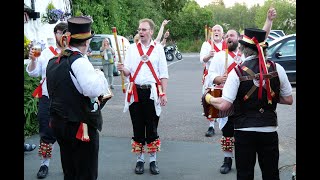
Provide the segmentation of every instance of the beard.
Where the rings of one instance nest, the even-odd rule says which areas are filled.
[[[226,43],[228,44],[228,49],[229,51],[233,51],[237,49],[239,42],[238,41],[236,42],[230,42]]]

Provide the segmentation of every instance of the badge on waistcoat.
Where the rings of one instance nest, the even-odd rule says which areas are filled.
[[[141,57],[141,61],[146,62],[149,60],[149,56],[147,55],[142,55]]]

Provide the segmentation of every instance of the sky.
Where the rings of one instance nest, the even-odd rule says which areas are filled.
[[[224,2],[227,8],[228,8],[234,5],[236,2],[241,3],[245,2],[246,4],[249,8],[253,6],[254,4],[258,4],[263,5],[263,4],[265,0],[224,0]],[[195,0],[200,6],[201,7],[202,7],[209,4],[213,0]]]

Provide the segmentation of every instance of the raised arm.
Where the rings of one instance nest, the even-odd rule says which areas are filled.
[[[166,18],[162,23],[157,36],[155,40],[156,42],[160,42],[161,41],[161,37],[162,37],[165,25],[170,22],[170,20],[166,20]]]
[[[276,17],[276,12],[275,8],[271,7],[270,7],[267,13],[267,17],[265,23],[263,27],[263,30],[267,31],[266,32],[266,36],[265,38],[266,40],[271,30],[273,21]]]
[[[162,41],[161,40],[161,45],[164,46],[166,45],[166,41],[170,34],[169,32],[169,28],[164,35],[164,37]]]

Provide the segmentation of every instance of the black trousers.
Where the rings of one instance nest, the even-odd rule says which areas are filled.
[[[233,137],[234,135],[234,126],[233,119],[232,121],[229,117],[228,120],[224,127],[221,129],[222,133],[223,136],[226,137]]]
[[[154,105],[154,101],[150,99],[150,89],[141,89],[137,88],[138,98],[139,98],[139,102],[134,102],[129,106],[129,110],[133,127],[133,132],[134,136],[132,139],[137,142],[144,144],[142,145],[148,144],[159,138],[157,131],[159,119],[160,117],[156,115],[155,107]]]
[[[90,138],[90,142],[84,142],[80,140],[76,139],[76,134],[79,127],[80,122],[70,122],[54,117],[53,117],[51,122],[53,130],[56,136],[58,143],[60,147],[60,152],[62,167],[64,175],[64,180],[96,180],[98,176],[98,164],[99,142],[99,134],[97,130],[93,128],[88,125],[88,133]]]
[[[39,128],[40,142],[48,143],[52,143],[53,145],[56,141],[56,137],[55,139],[52,128],[50,128],[49,123],[50,119],[49,110],[49,99],[47,96],[43,95],[39,100],[38,109],[38,113],[37,117],[39,124]]]
[[[279,180],[279,172],[278,168],[279,156],[279,145],[278,136],[277,132],[265,132],[243,131],[235,130],[234,136],[235,138],[235,155],[237,174],[237,180],[254,180],[254,169],[256,161],[256,156],[258,156],[258,160],[260,168],[262,172],[262,180]]]

